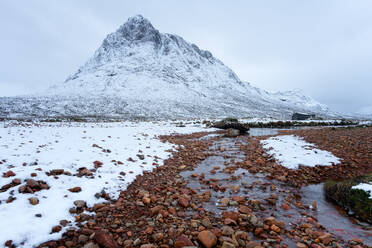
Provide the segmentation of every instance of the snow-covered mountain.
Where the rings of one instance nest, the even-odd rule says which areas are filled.
[[[328,108],[297,90],[283,92],[271,93],[252,86],[248,83],[241,81],[236,74],[208,51],[202,50],[177,35],[160,33],[148,20],[139,15],[130,18],[116,32],[109,34],[92,58],[75,73],[70,76],[62,83],[56,84],[44,92],[36,95],[15,97],[0,98],[0,116],[94,116],[131,118],[135,117],[162,118],[220,117],[225,116],[248,117],[265,117],[269,116],[283,118],[290,116],[295,111],[314,113],[324,116],[332,116]]]
[[[357,112],[357,116],[358,115],[362,118],[367,118],[372,119],[372,106],[365,106],[367,107],[363,107]]]

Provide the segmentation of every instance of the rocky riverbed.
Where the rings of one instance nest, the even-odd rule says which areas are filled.
[[[203,132],[190,134],[161,136],[161,140],[176,145],[171,157],[164,161],[164,165],[138,176],[116,200],[110,199],[109,195],[104,192],[96,196],[108,201],[89,206],[82,202],[78,202],[69,210],[75,217],[76,226],[69,227],[63,234],[61,239],[43,243],[38,247],[83,247],[87,248],[102,247],[221,247],[354,247],[370,247],[372,243],[372,227],[349,217],[344,212],[325,200],[323,196],[321,183],[329,179],[344,179],[371,173],[372,128],[321,128],[323,129],[289,130],[274,132],[251,132],[261,136],[246,135],[235,138],[225,138],[222,131],[214,134]],[[296,135],[324,150],[329,151],[341,159],[338,165],[310,167],[301,166],[295,171],[282,166],[262,148],[260,141],[272,136],[283,135]],[[67,223],[63,220],[52,231],[59,232]],[[12,246],[10,241],[5,245]]]

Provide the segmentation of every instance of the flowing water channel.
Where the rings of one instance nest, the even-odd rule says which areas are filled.
[[[219,140],[215,141],[213,146],[210,148],[214,155],[207,158],[191,171],[184,171],[180,174],[188,181],[188,187],[195,189],[201,193],[205,191],[211,191],[211,201],[204,203],[204,208],[210,212],[214,212],[217,216],[221,216],[222,212],[228,210],[236,211],[239,206],[237,202],[231,201],[226,205],[221,204],[221,199],[233,196],[242,196],[246,199],[257,200],[263,203],[262,208],[253,213],[263,218],[273,216],[279,221],[284,221],[288,230],[298,220],[307,216],[311,216],[317,219],[318,223],[324,226],[329,231],[338,237],[346,241],[355,238],[359,238],[363,240],[365,244],[372,246],[372,233],[371,226],[367,224],[363,225],[358,224],[350,218],[341,212],[331,203],[326,200],[324,194],[322,184],[316,185],[312,185],[300,188],[291,187],[284,183],[266,178],[264,174],[259,173],[253,174],[249,173],[248,170],[236,166],[236,162],[244,160],[245,155],[239,148],[239,143],[243,141],[238,138],[222,138]],[[298,209],[300,208],[293,207],[288,210],[283,210],[280,206],[290,195],[298,197],[307,207]],[[258,128],[250,129],[250,136],[273,135],[278,134],[278,129]],[[227,189],[223,192],[219,190],[215,191],[210,188],[211,183]],[[287,244],[291,247],[295,247],[295,242],[289,239],[284,239],[283,243]],[[276,204],[271,204],[266,201],[274,194],[277,200]],[[317,209],[312,209],[312,203],[315,200],[317,204]],[[205,176],[201,181],[197,175]],[[272,185],[275,185],[275,191],[272,190]]]

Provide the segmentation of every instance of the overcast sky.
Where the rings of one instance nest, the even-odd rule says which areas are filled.
[[[107,0],[103,1],[93,0],[1,0],[0,5],[0,96],[8,96],[32,93],[44,89],[53,84],[64,81],[68,75],[74,72],[90,58],[106,36],[114,31],[131,16],[141,14],[152,22],[153,26],[162,32],[176,34],[210,52],[235,71],[241,80],[250,82],[255,86],[272,91],[300,88],[308,95],[338,111],[354,112],[363,107],[372,105],[372,1],[368,0],[332,1],[328,0],[248,1],[168,0],[139,1]]]

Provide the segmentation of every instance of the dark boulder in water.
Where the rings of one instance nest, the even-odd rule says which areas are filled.
[[[244,124],[240,123],[237,119],[229,118],[227,118],[220,121],[213,123],[211,127],[220,129],[224,129],[224,130],[228,129],[232,129],[239,130],[240,135],[241,134],[244,134],[248,132],[249,131],[249,127],[248,127]]]

